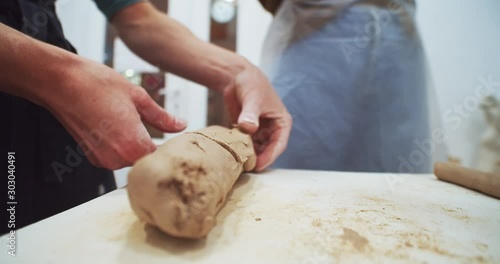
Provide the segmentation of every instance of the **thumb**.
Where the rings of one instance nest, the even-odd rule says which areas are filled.
[[[134,100],[136,108],[142,119],[147,123],[151,125],[155,128],[163,132],[179,132],[185,129],[187,125],[187,122],[180,118],[175,117],[167,112],[161,107],[144,91],[145,95],[140,96]]]
[[[259,118],[261,113],[260,108],[255,100],[251,100],[253,101],[248,101],[244,103],[243,102],[242,110],[239,116],[238,121],[238,127],[242,128],[246,132],[251,134],[256,132],[258,130],[259,126]]]

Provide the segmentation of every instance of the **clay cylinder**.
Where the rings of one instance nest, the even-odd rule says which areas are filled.
[[[158,228],[169,235],[186,238],[201,238],[206,236],[215,224],[215,218],[225,201],[226,196],[239,176],[244,171],[251,171],[255,167],[256,159],[251,138],[237,129],[229,129],[217,126],[212,126],[196,131],[183,134],[169,140],[152,153],[139,160],[133,167],[128,176],[128,184],[127,188],[131,207],[140,219]]]

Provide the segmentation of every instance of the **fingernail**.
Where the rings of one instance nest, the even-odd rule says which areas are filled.
[[[253,124],[258,126],[258,122],[253,118],[249,117],[243,117],[241,120],[244,122]]]
[[[176,126],[179,127],[186,127],[187,125],[187,121],[181,118],[176,118]]]

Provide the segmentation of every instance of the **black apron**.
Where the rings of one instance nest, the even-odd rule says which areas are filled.
[[[15,216],[15,230],[78,205],[116,188],[113,173],[93,166],[78,150],[76,142],[50,112],[26,100],[0,92],[0,164],[5,164],[0,170],[4,176],[0,181],[3,186],[1,195],[7,199],[7,158],[7,152],[15,152]],[[77,52],[65,38],[55,11],[54,0],[0,0],[0,22],[34,38],[72,52]],[[7,214],[4,222],[0,225],[2,234],[10,230],[6,223],[11,215]],[[7,203],[3,200],[4,207]],[[3,209],[4,215],[7,210]]]

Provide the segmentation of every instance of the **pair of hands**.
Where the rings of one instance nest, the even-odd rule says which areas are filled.
[[[156,147],[140,119],[165,133],[182,131],[187,125],[184,121],[172,116],[154,102],[143,88],[135,86],[115,71],[101,64],[83,59],[78,65],[73,65],[68,69],[59,94],[46,105],[76,140],[92,164],[113,170],[132,165],[141,157],[155,150]],[[233,81],[224,88],[223,92],[225,102],[233,118],[241,128],[251,134],[258,157],[256,171],[261,171],[271,164],[283,152],[286,147],[292,123],[291,117],[265,76],[255,66],[249,64],[233,77]]]

